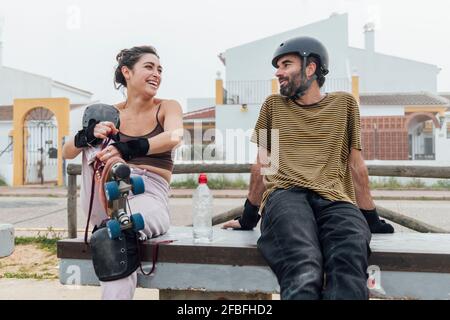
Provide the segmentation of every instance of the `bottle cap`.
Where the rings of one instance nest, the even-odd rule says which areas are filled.
[[[208,182],[207,175],[203,173],[201,174],[200,175],[198,180],[199,184],[208,184],[206,183]]]

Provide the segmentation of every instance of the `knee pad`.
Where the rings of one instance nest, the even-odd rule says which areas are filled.
[[[95,272],[100,281],[105,281],[103,282],[118,280],[127,277],[137,270],[140,263],[138,247],[138,235],[132,230],[123,230],[121,237],[113,240],[110,239],[106,227],[99,227],[93,234],[91,238],[90,245],[93,263]]]

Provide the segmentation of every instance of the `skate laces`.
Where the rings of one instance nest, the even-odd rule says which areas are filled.
[[[99,177],[101,177],[105,164],[98,159],[96,158],[93,164],[93,168],[94,172],[92,177],[91,190],[90,200],[89,207],[88,217],[85,229],[84,240],[85,244],[88,245],[88,239],[89,225],[92,213],[93,202],[94,198],[95,188],[96,175],[100,175]],[[103,150],[107,147],[110,142],[112,138],[110,137],[109,137],[103,141],[101,148],[101,150]]]

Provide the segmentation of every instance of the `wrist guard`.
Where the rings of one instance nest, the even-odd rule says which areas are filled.
[[[241,230],[252,230],[258,223],[261,217],[259,214],[259,207],[254,205],[247,199],[245,203],[244,208],[243,215],[239,217],[235,218],[235,220],[238,220],[241,226]]]
[[[131,140],[127,142],[117,142],[112,144],[120,153],[122,157],[126,162],[132,159],[137,157],[146,156],[150,150],[150,146],[148,140],[144,138],[138,138],[140,139]]]
[[[388,223],[387,224],[385,220],[379,218],[378,212],[377,212],[376,208],[369,210],[365,210],[360,208],[359,210],[361,211],[367,222],[369,226],[371,233],[394,233],[394,229],[392,225]]]
[[[80,148],[88,147],[91,146],[95,146],[101,143],[103,139],[97,138],[94,135],[94,130],[95,126],[100,122],[93,119],[92,118],[89,122],[87,127],[79,131],[78,132],[75,137],[74,141],[75,147]]]

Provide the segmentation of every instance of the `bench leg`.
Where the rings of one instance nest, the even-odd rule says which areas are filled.
[[[196,290],[159,290],[159,299],[162,300],[272,300],[272,294],[262,293],[251,293],[229,292],[211,292]]]

